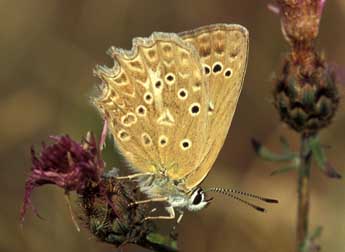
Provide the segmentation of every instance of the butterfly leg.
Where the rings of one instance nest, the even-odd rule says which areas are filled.
[[[145,172],[147,173],[138,173],[130,175],[124,176],[119,176],[115,178],[119,180],[129,179],[129,180],[144,176],[153,176],[154,174],[150,172]]]
[[[171,206],[165,208],[166,210],[169,214],[169,216],[149,216],[144,218],[144,221],[149,220],[165,219],[174,219],[175,217],[175,212],[173,207]]]
[[[177,223],[180,223],[184,214],[184,212],[183,211],[179,211],[179,215],[180,214],[177,220]]]
[[[139,201],[135,201],[135,202],[129,204],[129,207],[136,205],[149,203],[154,202],[165,202],[169,199],[166,197],[160,197],[158,198],[153,198]]]

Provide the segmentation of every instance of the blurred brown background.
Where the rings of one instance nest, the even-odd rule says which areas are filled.
[[[270,75],[279,67],[282,54],[287,48],[280,31],[279,18],[266,9],[268,1],[260,0],[194,0],[175,1],[153,0],[72,0],[33,0],[29,1],[1,0],[0,5],[0,108],[1,132],[0,155],[1,161],[0,252],[78,251],[89,252],[117,251],[114,247],[97,242],[84,230],[80,233],[76,232],[68,213],[63,197],[63,191],[50,187],[35,191],[33,201],[46,221],[39,220],[29,211],[24,224],[24,228],[20,230],[18,214],[22,199],[24,181],[30,167],[29,148],[31,144],[37,145],[49,135],[67,133],[77,140],[88,130],[101,131],[101,121],[96,110],[87,102],[98,80],[92,77],[92,69],[96,63],[112,65],[110,59],[104,52],[112,45],[130,48],[133,36],[149,36],[153,31],[177,32],[216,22],[240,23],[250,30],[250,57],[244,87],[230,132],[230,136],[205,184],[236,188],[280,199],[280,205],[270,207],[267,214],[258,213],[237,202],[218,197],[208,209],[194,214],[188,213],[179,227],[181,251],[224,251],[289,252],[294,249],[296,204],[296,177],[294,173],[272,177],[268,176],[276,165],[257,159],[250,145],[250,137],[255,136],[271,147],[279,149],[278,137],[282,134],[289,137],[293,147],[298,148],[298,137],[278,121],[278,116],[271,104],[271,88]],[[313,169],[312,181],[311,228],[321,224],[325,227],[322,242],[325,251],[345,251],[345,180],[336,181],[325,178],[318,170]],[[329,60],[345,67],[345,4],[343,0],[328,0],[323,17],[318,44],[326,53]],[[345,119],[345,110],[341,107],[332,126],[321,134],[322,142],[333,145],[328,154],[334,165],[345,175],[344,133]],[[115,163],[115,156],[108,151],[107,159],[111,165]],[[144,251],[136,246],[124,248],[124,251]]]

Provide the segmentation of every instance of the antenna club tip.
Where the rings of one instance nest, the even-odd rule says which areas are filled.
[[[270,203],[278,204],[279,202],[279,200],[275,199],[264,199],[265,202]]]
[[[255,209],[261,212],[266,213],[266,209],[261,207],[255,207]]]

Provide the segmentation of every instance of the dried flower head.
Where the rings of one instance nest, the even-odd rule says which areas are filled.
[[[298,132],[309,134],[314,134],[319,130],[329,125],[336,111],[339,101],[339,96],[336,81],[336,73],[328,64],[324,58],[314,47],[314,41],[318,34],[320,21],[325,2],[325,0],[277,0],[277,6],[268,6],[271,10],[279,14],[281,18],[282,31],[286,39],[289,43],[291,47],[291,51],[286,55],[281,73],[275,81],[276,83],[274,90],[275,106],[279,112],[282,121],[286,122],[289,126]]]
[[[25,188],[24,203],[20,214],[22,221],[28,206],[32,206],[30,197],[33,190],[37,187],[48,184],[53,184],[64,189],[67,192],[74,191],[81,193],[89,183],[99,183],[103,170],[103,162],[100,157],[95,139],[92,134],[88,134],[87,139],[80,143],[74,141],[68,136],[52,136],[51,138],[55,143],[51,145],[42,144],[42,149],[39,155],[37,156],[34,149],[31,147],[32,164],[31,173],[26,181]]]
[[[271,10],[275,10],[275,12],[280,14],[281,18],[281,23],[282,31],[287,41],[288,41],[292,44],[307,44],[312,41],[317,37],[319,30],[319,25],[325,3],[325,0],[276,0],[277,4],[275,8],[270,7]]]

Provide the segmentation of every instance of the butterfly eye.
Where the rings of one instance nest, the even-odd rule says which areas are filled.
[[[224,75],[226,78],[230,78],[232,75],[232,70],[229,68],[227,68],[224,73]]]
[[[199,192],[194,199],[193,202],[194,205],[198,205],[202,200],[202,196]]]
[[[193,193],[192,198],[192,204],[195,205],[199,205],[204,199],[204,193],[202,189],[200,188],[198,189]]]

